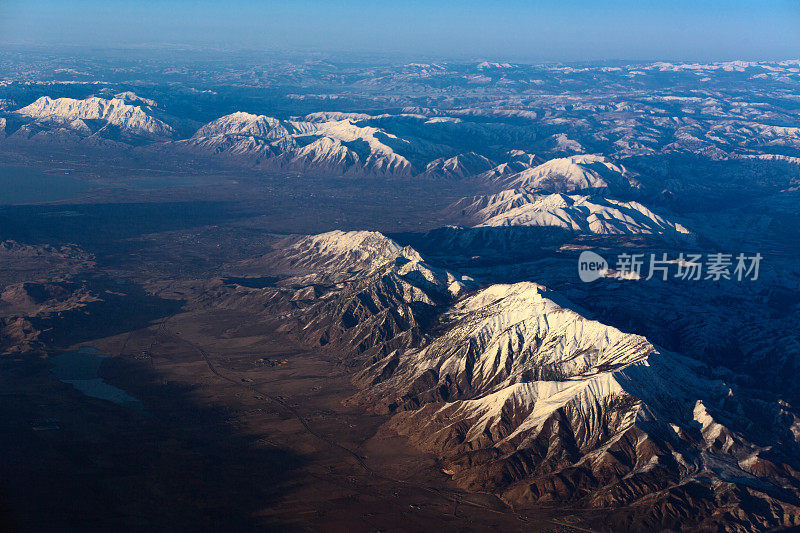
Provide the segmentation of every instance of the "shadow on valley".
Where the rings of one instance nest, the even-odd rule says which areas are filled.
[[[48,379],[47,362],[29,357],[22,363],[0,358],[0,453],[4,459],[0,464],[0,528],[6,531],[287,531],[287,525],[254,516],[259,511],[273,506],[302,463],[298,455],[286,449],[258,442],[255,436],[242,434],[231,421],[237,412],[214,403],[201,404],[193,397],[195,388],[164,380],[143,362],[115,359],[105,366],[104,375],[141,398],[150,417],[105,401],[86,397],[69,385]],[[42,419],[49,424],[46,429],[39,424]]]
[[[191,227],[213,224],[247,215],[237,211],[228,202],[200,202],[126,203],[91,204],[28,205],[0,207],[0,238],[9,239],[35,244],[42,243],[52,244],[66,242],[78,244],[91,249],[98,247],[106,248],[111,242],[152,233],[183,229]]]
[[[423,233],[393,233],[387,235],[400,244],[410,246],[416,250],[424,257],[449,268],[485,266],[531,261],[552,255],[561,245],[575,238],[575,234],[561,228],[517,226],[464,228],[451,226],[446,226]]]
[[[25,283],[27,292],[40,301],[56,298],[65,302],[58,310],[29,319],[33,326],[41,332],[39,339],[53,346],[67,346],[146,327],[156,320],[178,312],[183,305],[183,301],[166,299],[149,294],[140,285],[104,277],[91,277],[44,284]]]

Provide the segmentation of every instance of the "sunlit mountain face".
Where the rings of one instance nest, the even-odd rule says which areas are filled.
[[[426,62],[317,54],[174,51],[97,52],[91,59],[55,49],[14,47],[0,53],[0,451],[0,528],[23,531],[120,528],[124,530],[320,530],[767,531],[800,527],[800,124],[800,61],[528,63],[440,58]]]

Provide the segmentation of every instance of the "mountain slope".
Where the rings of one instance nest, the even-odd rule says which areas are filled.
[[[540,189],[544,191],[565,193],[589,189],[608,189],[616,192],[628,190],[637,185],[635,178],[628,170],[621,166],[615,164],[605,157],[594,155],[577,155],[569,157],[553,159],[535,167],[506,177],[502,183],[509,188],[523,188]]]
[[[686,515],[698,509],[698,502],[681,493],[687,485],[703,486],[711,492],[700,498],[710,510],[737,483],[781,511],[776,515],[748,509],[740,519],[751,527],[790,525],[799,521],[797,466],[791,458],[798,445],[800,418],[776,401],[755,400],[720,381],[704,377],[708,369],[688,359],[659,350],[645,339],[582,317],[556,295],[533,283],[512,285],[492,285],[455,303],[440,319],[435,334],[425,346],[399,354],[390,374],[382,367],[379,381],[366,392],[367,397],[390,411],[399,411],[390,426],[426,450],[442,455],[457,481],[467,488],[498,491],[517,506],[570,501],[586,507],[632,506],[640,516],[637,528],[687,520]],[[708,514],[697,521],[715,525],[735,518]],[[784,487],[777,491],[770,471],[782,471]],[[782,452],[760,443],[785,442]]]
[[[328,165],[342,160],[342,153],[339,147],[347,144],[350,151],[359,155],[360,166],[357,171],[369,174],[385,176],[409,176],[414,174],[414,168],[410,161],[398,153],[390,146],[386,142],[391,139],[402,144],[408,142],[375,127],[369,126],[360,126],[349,120],[345,120],[314,123],[314,130],[307,133],[331,139],[339,143],[329,143],[325,145],[333,148],[330,152],[318,151],[318,157],[314,160],[317,165]],[[294,163],[303,159],[293,159]]]
[[[432,177],[451,179],[458,179],[483,173],[490,170],[495,167],[495,163],[483,156],[474,152],[461,154],[448,158],[439,158],[432,161],[427,165],[423,174],[427,176]]]
[[[476,212],[475,216],[484,218],[478,226],[494,227],[501,226],[545,226],[558,227],[579,233],[613,235],[656,234],[668,235],[689,234],[689,230],[680,224],[669,221],[654,213],[640,203],[632,201],[626,202],[600,196],[567,195],[563,194],[536,195],[524,190],[517,190],[510,194],[500,196],[499,201],[491,201],[487,207]]]
[[[393,349],[419,345],[423,337],[423,331],[438,309],[466,291],[473,284],[472,280],[429,265],[411,247],[403,247],[380,233],[365,231],[335,231],[316,235],[302,237],[257,260],[259,267],[290,277],[282,280],[276,290],[267,294],[270,305],[292,310],[286,315],[294,317],[287,327],[309,344],[338,346],[348,364],[360,366],[373,358],[382,359]],[[254,310],[264,311],[264,303],[259,300],[261,293],[255,293]],[[292,303],[286,305],[275,302],[287,299]],[[234,305],[240,305],[242,300],[238,298]]]
[[[532,154],[519,150],[512,150],[506,153],[507,161],[481,173],[477,177],[478,180],[485,181],[490,183],[501,182],[506,178],[532,168],[542,162],[539,158]]]
[[[292,149],[296,146],[286,125],[274,118],[265,116],[241,112],[237,112],[222,117],[203,126],[191,138],[175,143],[179,146],[195,148],[217,154],[226,154],[250,157],[270,157],[282,154]]]
[[[554,227],[577,233],[611,235],[633,235],[644,234],[670,236],[690,235],[690,231],[680,224],[670,221],[655,213],[640,203],[633,201],[626,202],[600,195],[556,194],[545,194],[529,189],[508,189],[496,194],[465,198],[452,205],[451,210],[474,223],[476,227]]]

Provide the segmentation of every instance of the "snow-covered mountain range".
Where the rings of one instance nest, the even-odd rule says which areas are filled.
[[[608,519],[642,528],[687,522],[703,528],[728,527],[732,516],[715,512],[724,500],[731,503],[743,528],[782,527],[800,521],[800,481],[793,458],[800,448],[800,415],[766,390],[756,395],[718,377],[702,362],[663,350],[642,336],[626,333],[592,318],[561,295],[537,283],[487,284],[430,266],[417,252],[374,232],[335,232],[298,238],[260,261],[267,271],[291,275],[272,289],[236,289],[221,305],[249,305],[263,313],[264,305],[283,308],[289,329],[306,342],[330,349],[358,371],[354,380],[362,391],[348,401],[394,415],[386,428],[405,435],[420,448],[440,456],[458,484],[474,490],[493,490],[517,506],[566,501],[577,507],[627,509],[626,513],[611,512]],[[746,506],[752,497],[766,503],[775,513]]]
[[[93,97],[82,100],[67,98],[58,98],[54,99],[44,96],[29,105],[18,110],[17,115],[32,118],[33,122],[22,126],[17,135],[34,135],[38,132],[49,132],[50,130],[74,132],[80,136],[120,136],[124,138],[142,138],[150,140],[168,139],[174,136],[174,128],[151,115],[149,106],[139,106],[128,103],[122,98],[105,99]]]
[[[192,286],[186,306],[256,318],[252,329],[268,324],[349,373],[357,390],[345,404],[385,416],[382,432],[402,436],[437,459],[441,472],[463,489],[497,494],[514,509],[553,507],[601,514],[608,530],[694,530],[746,532],[800,527],[800,309],[800,281],[797,220],[800,215],[800,61],[660,62],[525,65],[500,61],[403,63],[255,57],[223,65],[180,59],[78,69],[42,58],[21,65],[8,55],[0,85],[0,155],[4,161],[91,176],[93,191],[80,200],[110,202],[112,222],[119,197],[162,208],[162,201],[218,200],[245,222],[174,231],[195,254],[152,275],[158,287]],[[679,280],[610,275],[586,284],[575,274],[578,255],[594,249],[610,262],[622,253],[669,255],[671,268],[681,253],[759,254],[764,257],[760,280]],[[58,298],[41,307],[36,293],[59,287],[13,283],[0,296],[8,313],[55,313]],[[46,349],[42,328],[34,321],[0,318],[9,350]],[[127,190],[129,174],[203,174],[204,183],[161,190]],[[37,280],[58,257],[64,276],[78,268],[60,259],[77,251],[8,244],[9,256],[39,256]],[[36,220],[52,215],[57,229],[92,212],[81,202],[81,210],[47,205],[20,208]],[[45,224],[19,229],[12,209],[4,209],[5,227],[37,239]],[[77,284],[68,301],[77,308],[99,296]],[[97,267],[88,255],[75,263],[88,270]],[[149,236],[124,242],[126,249],[151,241]],[[204,275],[188,281],[196,258]],[[239,284],[243,275],[260,278],[252,287]],[[173,253],[171,240],[158,251]]]
[[[29,105],[1,113],[6,141],[57,140],[61,143],[107,140],[179,154],[189,151],[214,157],[227,156],[230,163],[264,168],[311,171],[323,174],[396,177],[422,176],[443,179],[473,178],[505,184],[504,188],[545,187],[560,193],[589,188],[627,189],[640,186],[636,175],[619,162],[623,158],[661,154],[699,154],[710,159],[753,158],[795,158],[800,156],[800,130],[785,111],[764,111],[762,103],[732,105],[714,96],[701,98],[660,95],[623,103],[580,101],[577,97],[539,98],[517,109],[468,107],[440,109],[409,106],[392,113],[318,112],[281,120],[267,114],[238,111],[199,126],[193,118],[170,115],[152,100],[130,90],[82,99],[40,97]]]

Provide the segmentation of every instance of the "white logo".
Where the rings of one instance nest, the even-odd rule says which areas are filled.
[[[578,268],[578,272],[580,279],[584,282],[592,282],[605,275],[608,270],[608,264],[603,257],[592,251],[584,251],[579,255]]]

